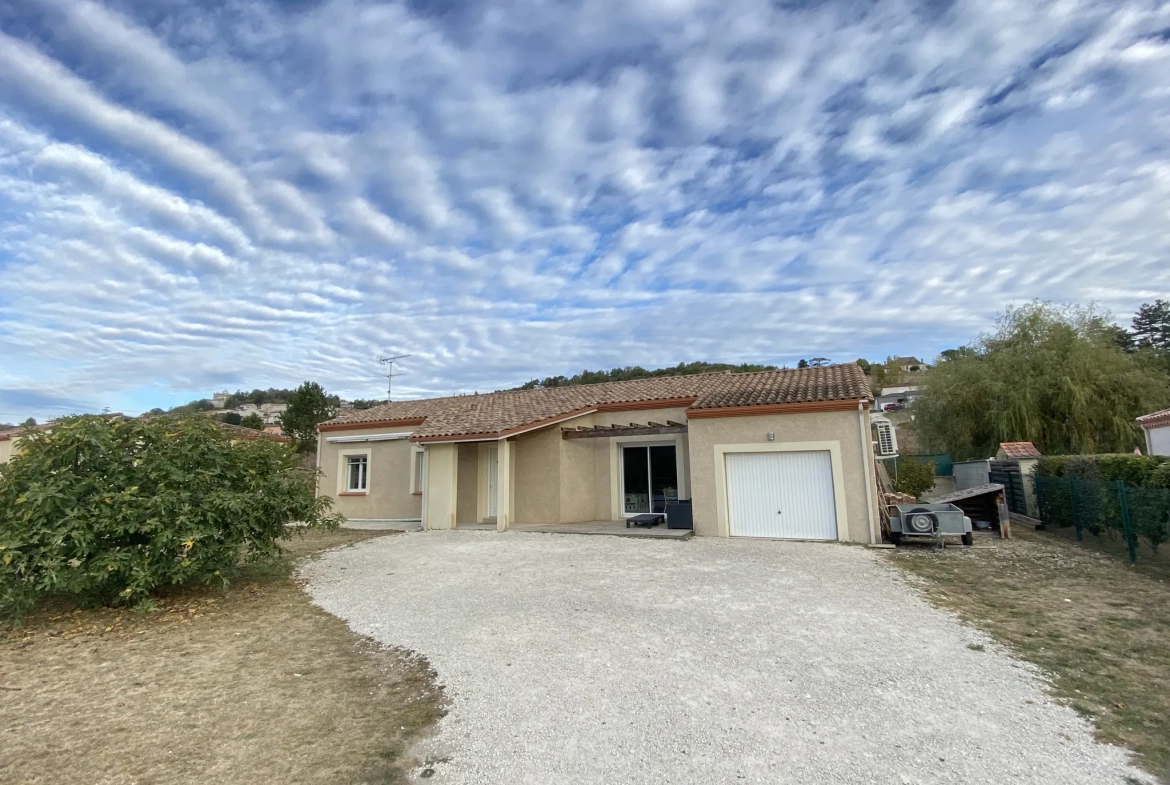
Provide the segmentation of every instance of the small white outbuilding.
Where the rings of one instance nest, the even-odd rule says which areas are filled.
[[[1137,422],[1143,429],[1145,433],[1146,448],[1145,452],[1149,455],[1157,455],[1170,456],[1170,409],[1166,409],[1137,418]]]

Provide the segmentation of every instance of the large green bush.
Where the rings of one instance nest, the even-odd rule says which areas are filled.
[[[1135,488],[1170,489],[1170,459],[1163,456],[1152,456],[1123,453],[1116,454],[1044,456],[1037,461],[1036,473],[1041,476],[1066,477],[1082,480],[1106,482],[1122,481]]]
[[[275,555],[278,540],[290,537],[286,524],[296,521],[312,526],[335,526],[341,517],[329,513],[330,499],[314,497],[315,476],[299,468],[296,455],[288,446],[263,439],[234,442],[207,417],[159,418],[148,421],[87,416],[60,420],[51,431],[26,433],[20,442],[21,452],[0,468],[0,611],[17,617],[46,595],[63,595],[88,604],[136,603],[161,587],[192,582],[225,582],[239,564]]]

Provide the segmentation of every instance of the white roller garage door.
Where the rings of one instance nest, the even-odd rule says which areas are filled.
[[[759,452],[726,454],[726,479],[730,536],[830,540],[837,540],[836,508],[830,452],[826,451],[802,452]]]

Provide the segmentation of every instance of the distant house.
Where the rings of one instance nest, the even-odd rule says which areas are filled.
[[[899,357],[894,360],[903,373],[908,373],[920,372],[927,365],[917,358],[912,356],[907,357]]]
[[[1144,430],[1146,445],[1146,455],[1157,455],[1170,456],[1170,409],[1165,409],[1137,418],[1137,422]]]
[[[265,426],[278,426],[280,417],[288,408],[288,403],[271,403],[257,404],[248,402],[242,404],[235,408],[227,411],[236,413],[243,417],[255,414],[261,418]],[[218,411],[213,414],[223,414],[223,411]]]
[[[231,394],[226,390],[213,394],[212,401],[212,406],[216,409],[225,409],[227,400]]]
[[[910,404],[919,393],[919,385],[909,384],[900,384],[883,387],[875,400],[875,412],[885,412],[891,405],[895,409],[904,408]]]
[[[15,455],[20,453],[20,442],[24,434],[30,430],[27,426],[18,428],[0,431],[0,464],[8,463]],[[53,422],[30,427],[32,431],[44,431],[51,430],[54,426]]]

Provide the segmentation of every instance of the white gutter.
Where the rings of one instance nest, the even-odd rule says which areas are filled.
[[[864,470],[867,506],[867,515],[870,531],[872,544],[881,544],[880,531],[875,527],[873,489],[876,484],[876,475],[871,473],[877,471],[874,466],[872,450],[867,450],[865,435],[870,423],[866,421],[863,401],[858,401],[859,425],[859,436]]]
[[[411,432],[403,433],[377,434],[368,435],[348,436],[341,436],[325,437],[327,443],[341,443],[364,442],[401,440],[410,438]]]

